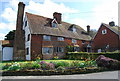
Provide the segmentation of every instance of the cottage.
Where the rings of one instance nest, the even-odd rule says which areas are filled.
[[[120,27],[116,26],[115,27],[115,22],[111,21],[113,22],[109,22],[109,24],[102,23],[100,27],[101,28],[99,28],[97,33],[93,39],[93,44],[95,52],[107,51],[111,51],[120,50]]]
[[[91,45],[89,45],[91,38],[87,32],[79,26],[74,24],[72,24],[65,22],[62,21],[62,14],[57,12],[53,13],[53,18],[49,18],[34,14],[26,12],[24,18],[23,17],[22,19],[24,12],[24,3],[20,2],[19,4],[18,11],[17,22],[16,29],[15,44],[14,46],[16,50],[14,50],[14,59],[20,59],[20,58],[28,60],[33,60],[37,58],[38,56],[42,59],[51,59],[55,56],[57,56],[60,58],[64,58],[66,51],[66,46],[68,46],[69,45],[74,47],[74,50],[72,51],[91,51],[86,47]],[[21,44],[20,46],[23,47],[24,47],[24,49],[20,48],[18,50],[19,44]],[[22,42],[18,40],[22,40],[21,39],[25,41],[22,43],[19,42]],[[24,31],[24,35],[20,33]],[[24,51],[24,53],[19,53],[22,51]],[[17,27],[21,25],[21,27]],[[90,28],[89,27],[88,32]],[[23,21],[21,20],[23,19]],[[20,55],[21,54],[23,55]]]

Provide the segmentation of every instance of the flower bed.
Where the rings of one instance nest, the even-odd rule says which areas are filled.
[[[77,60],[71,61],[50,61],[49,59],[49,62],[38,60],[37,61],[29,62],[18,63],[18,62],[11,63],[7,63],[2,66],[2,75],[4,76],[8,76],[6,75],[10,76],[14,75],[15,76],[20,75],[18,76],[22,75],[20,76],[35,75],[59,75],[63,74],[61,75],[66,74],[76,74],[80,73],[78,74],[87,73],[98,72],[103,71],[108,69],[104,68],[101,68],[97,66],[95,61],[91,60],[92,61],[81,61]]]

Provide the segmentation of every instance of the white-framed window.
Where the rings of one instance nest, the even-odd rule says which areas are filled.
[[[63,53],[64,51],[64,47],[54,47],[54,52],[56,52]]]
[[[57,24],[53,22],[52,25],[53,28],[56,28],[57,26]]]
[[[87,42],[84,40],[82,40],[82,44],[85,44]]]
[[[103,31],[102,29],[102,34],[106,34],[107,32],[107,30],[105,28]]]
[[[62,37],[57,37],[58,41],[64,41],[64,38]]]
[[[42,49],[42,53],[45,54],[52,54],[53,50],[53,48],[51,47],[43,47]]]
[[[72,38],[72,43],[77,43],[77,40],[73,39]]]
[[[46,41],[51,41],[51,36],[43,35],[43,40]]]

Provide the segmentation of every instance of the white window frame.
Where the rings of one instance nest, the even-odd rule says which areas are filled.
[[[107,30],[105,29],[103,30],[102,31],[103,36],[105,34],[107,34]]]
[[[58,21],[57,23],[56,19],[53,19],[52,23],[52,27],[55,28],[57,28]]]
[[[64,41],[64,38],[62,37],[57,37],[57,40],[60,41]]]
[[[72,43],[77,43],[77,40],[76,39],[72,39]]]
[[[51,41],[51,36],[45,35],[43,35],[43,40],[46,41]]]
[[[53,54],[53,48],[51,47],[43,47],[42,50],[42,54]]]
[[[76,28],[74,26],[72,30],[74,31],[72,32],[76,32]]]

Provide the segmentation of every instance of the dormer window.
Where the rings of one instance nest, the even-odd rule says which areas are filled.
[[[74,24],[70,26],[68,30],[74,32],[76,32],[76,26]]]
[[[56,23],[52,23],[52,27],[55,28],[57,27],[57,24]]]
[[[56,28],[58,23],[57,23],[56,19],[53,19],[52,23],[52,27],[55,28]]]
[[[43,35],[43,40],[46,41],[51,41],[51,37],[46,35]]]

